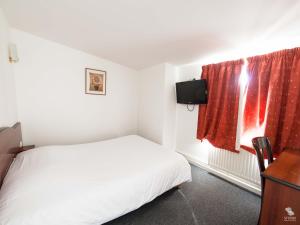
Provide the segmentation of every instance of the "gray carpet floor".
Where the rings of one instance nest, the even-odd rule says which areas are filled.
[[[260,198],[256,195],[246,191],[211,174],[197,167],[192,166],[192,176],[194,181],[181,185],[179,189],[174,189],[157,198],[153,201],[130,213],[105,224],[106,225],[256,225],[258,220],[260,205]]]

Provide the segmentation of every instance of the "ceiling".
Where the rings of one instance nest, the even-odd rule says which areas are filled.
[[[95,55],[135,69],[140,69],[164,62],[180,65],[198,61],[206,58],[212,61],[221,60],[223,56],[228,58],[231,52],[233,57],[243,54],[253,54],[296,45],[300,46],[300,5],[298,0],[212,0],[47,0],[0,0],[0,6],[4,11],[11,26],[33,34]]]

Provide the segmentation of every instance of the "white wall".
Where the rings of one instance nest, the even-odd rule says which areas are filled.
[[[163,145],[168,148],[173,149],[175,150],[176,142],[176,96],[175,85],[178,73],[177,67],[174,66],[170,64],[165,64],[165,70],[164,91],[164,114],[163,141]]]
[[[8,59],[8,45],[10,41],[10,37],[9,26],[7,22],[4,13],[0,7],[0,127],[9,126],[13,125],[17,120],[17,110],[16,103],[15,88],[14,79],[13,68]]]
[[[139,102],[138,125],[138,134],[144,137],[157,143],[162,144],[163,142],[164,112],[164,92],[165,68],[165,64],[160,64],[149,68],[139,71]]]
[[[16,83],[18,112],[20,121],[22,122],[24,143],[27,144],[45,145],[52,144],[72,144],[100,140],[125,135],[137,133],[137,121],[138,91],[137,87],[138,75],[136,71],[100,58],[85,53],[17,30],[11,29],[12,40],[16,43],[18,49],[20,61],[14,67]],[[106,96],[85,94],[85,67],[107,71],[107,92]]]
[[[139,95],[140,99],[139,104],[139,123],[138,134],[148,139],[163,145],[166,147],[173,149],[175,148],[176,110],[175,83],[177,74],[177,70],[175,66],[165,63],[164,63],[139,71],[139,89],[140,87]]]
[[[197,104],[192,112],[188,111],[185,105],[181,104],[177,104],[176,109],[177,113],[176,126],[177,124],[176,135],[176,151],[183,153],[192,157],[203,163],[208,163],[208,152],[207,143],[201,143],[201,141],[196,138],[198,119],[198,106]],[[177,82],[186,81],[194,79],[200,79],[201,73],[201,65],[197,64],[193,65],[182,66],[178,68],[178,77]]]

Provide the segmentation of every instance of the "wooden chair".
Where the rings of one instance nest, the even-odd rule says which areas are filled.
[[[252,143],[254,148],[255,149],[258,162],[259,170],[260,168],[261,186],[261,207],[262,209],[263,196],[265,183],[265,179],[262,175],[266,168],[265,166],[264,159],[265,154],[267,155],[268,161],[268,165],[272,163],[273,161],[273,154],[270,143],[268,137],[256,137],[252,139]],[[260,215],[259,216],[258,224],[260,223],[260,219],[261,215]],[[261,210],[260,209],[260,214],[261,214]]]
[[[262,174],[265,170],[266,169],[264,161],[264,156],[267,155],[268,163],[268,165],[272,163],[273,161],[273,154],[269,139],[267,138],[269,137],[256,137],[252,139],[252,143],[254,148],[255,149],[258,162],[258,165],[260,170],[260,174]],[[264,186],[265,182],[263,176],[261,176],[261,190],[263,194]]]

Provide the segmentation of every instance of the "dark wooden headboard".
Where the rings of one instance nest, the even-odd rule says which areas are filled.
[[[0,128],[0,189],[2,184],[2,183],[5,176],[16,154],[20,152],[22,142],[21,123],[17,123],[11,127],[8,127]]]

